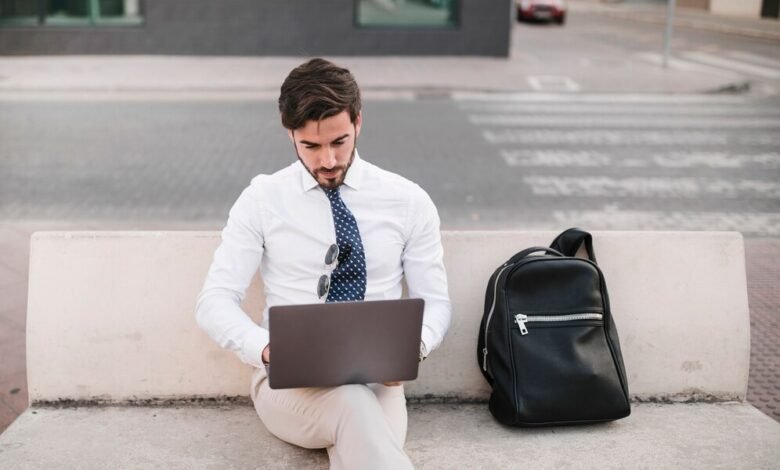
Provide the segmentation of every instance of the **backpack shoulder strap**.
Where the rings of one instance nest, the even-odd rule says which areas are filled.
[[[546,254],[550,254],[554,256],[561,257],[566,256],[553,248],[541,247],[532,247],[521,251],[516,254],[505,263],[505,265],[513,264],[518,262],[527,257],[533,253],[538,252],[545,252]]]
[[[584,242],[589,259],[596,264],[596,257],[593,247],[591,234],[584,230],[576,227],[565,230],[556,237],[551,244],[550,247],[560,252],[569,257],[574,257]]]

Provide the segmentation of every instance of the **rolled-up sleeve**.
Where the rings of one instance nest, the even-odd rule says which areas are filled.
[[[268,330],[256,324],[241,308],[241,303],[245,297],[246,291],[262,260],[264,242],[262,230],[262,214],[257,187],[250,185],[241,194],[231,209],[227,223],[221,234],[221,242],[215,253],[202,290],[198,298],[196,308],[196,317],[198,325],[223,348],[235,352],[243,362],[258,367],[262,367],[261,354],[269,340]]]
[[[452,312],[448,291],[447,277],[443,261],[443,250],[440,231],[440,220],[434,203],[425,191],[415,185],[416,191],[412,192],[408,222],[407,238],[402,260],[403,268],[410,297],[425,299],[425,306],[421,339],[428,354],[440,346],[449,328]]]

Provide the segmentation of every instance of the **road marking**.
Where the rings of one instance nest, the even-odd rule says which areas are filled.
[[[678,152],[656,153],[643,158],[629,158],[596,151],[572,151],[552,149],[534,149],[512,150],[505,149],[500,151],[501,157],[509,167],[612,167],[635,168],[653,166],[664,168],[693,168],[738,169],[748,167],[758,167],[766,169],[775,169],[780,168],[780,153],[772,152],[753,154],[737,154],[733,155],[721,152]]]
[[[522,179],[531,189],[534,195],[545,196],[611,197],[629,197],[696,198],[708,196],[712,197],[733,199],[746,197],[775,199],[780,197],[780,183],[775,181],[753,180],[743,180],[733,181],[716,178],[692,178],[688,177],[678,178],[643,177],[613,178],[604,176],[593,177],[526,176]]]
[[[513,167],[606,167],[611,165],[613,160],[609,155],[601,152],[577,151],[573,152],[562,150],[502,150],[501,155],[508,166]]]
[[[728,128],[767,128],[780,127],[780,119],[764,118],[747,118],[737,119],[727,116],[710,118],[702,117],[694,120],[688,117],[617,117],[592,115],[585,118],[577,116],[500,115],[472,115],[468,116],[469,121],[474,125],[498,126],[549,127],[598,127],[621,128]]]
[[[548,102],[579,103],[663,103],[680,104],[695,103],[732,104],[749,102],[747,98],[742,96],[726,95],[680,94],[665,95],[661,94],[578,94],[546,93],[497,93],[475,92],[454,92],[450,95],[454,101],[516,102],[533,102],[537,103]]]
[[[497,144],[575,144],[598,145],[721,145],[733,143],[731,139],[723,133],[717,132],[695,131],[622,131],[600,130],[573,130],[521,129],[510,129],[506,130],[489,130],[483,131],[483,138],[490,143]],[[779,139],[757,139],[748,142],[754,145],[775,145]]]
[[[749,235],[774,236],[780,236],[780,214],[774,213],[736,212],[642,211],[623,210],[608,207],[601,210],[579,211],[552,211],[553,217],[560,226],[578,226],[589,227],[593,230],[712,230],[737,231]]]
[[[733,51],[728,53],[729,56],[735,57],[739,59],[756,62],[771,67],[775,67],[780,68],[780,60],[771,58],[764,56],[747,52],[741,51]]]
[[[575,81],[568,77],[562,76],[556,76],[545,75],[541,76],[528,76],[526,80],[533,89],[538,91],[555,92],[578,92],[582,88]]]
[[[711,73],[715,73],[732,77],[732,78],[737,76],[733,71],[689,61],[678,59],[680,58],[669,58],[668,64],[671,69],[683,71],[694,71]],[[650,52],[636,53],[637,58],[646,62],[657,65],[663,64],[664,60],[662,54]]]
[[[730,154],[719,152],[674,152],[666,154],[655,154],[651,156],[651,160],[660,167],[671,168],[698,168],[702,167],[724,169],[756,166],[771,169],[780,168],[780,153],[776,152],[770,152],[754,154]]]
[[[129,102],[144,101],[167,102],[275,102],[279,99],[279,90],[227,90],[223,91],[215,90],[182,90],[174,89],[142,90],[129,89],[123,90],[18,90],[0,88],[0,102],[54,101],[75,102],[93,101],[108,102]],[[414,91],[394,90],[367,90],[360,95],[367,101],[413,101],[417,99],[417,95]]]
[[[774,107],[742,107],[715,105],[682,105],[650,104],[639,107],[635,105],[611,104],[587,104],[573,105],[553,103],[537,104],[533,103],[459,102],[457,105],[460,110],[476,112],[543,114],[551,115],[564,114],[628,115],[651,116],[669,115],[700,116],[726,115],[731,116],[780,116],[780,108]]]
[[[684,52],[680,54],[689,59],[715,66],[770,79],[775,79],[780,78],[780,70],[733,60],[723,57],[716,56],[702,52]]]

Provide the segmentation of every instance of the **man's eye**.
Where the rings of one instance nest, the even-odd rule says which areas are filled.
[[[345,143],[342,141],[335,141],[337,142],[333,142],[333,145],[339,146]]]
[[[308,149],[314,149],[318,147],[317,145],[306,145],[305,148]]]

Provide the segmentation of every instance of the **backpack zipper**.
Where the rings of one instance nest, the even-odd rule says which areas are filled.
[[[488,353],[487,346],[488,329],[490,321],[494,311],[496,303],[497,285],[499,281],[501,274],[509,267],[509,263],[505,263],[499,272],[495,279],[494,286],[494,290],[492,304],[486,321],[484,333],[483,358],[483,369],[486,373],[488,371],[487,366],[487,357]]]
[[[581,313],[579,314],[545,315],[538,315],[528,316],[524,314],[518,314],[514,315],[515,320],[520,330],[521,335],[527,335],[528,331],[526,323],[531,322],[561,322],[583,320],[603,320],[603,314],[597,313]]]

